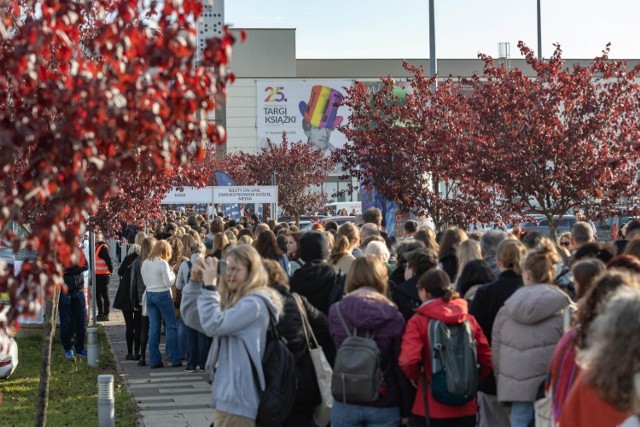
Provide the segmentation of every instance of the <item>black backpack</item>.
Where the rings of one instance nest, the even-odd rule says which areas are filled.
[[[357,335],[357,329],[350,331],[342,315],[339,302],[335,304],[337,314],[347,335],[346,339],[342,343],[336,355],[333,371],[331,388],[334,399],[345,403],[366,403],[373,402],[378,399],[383,381],[383,374],[380,362],[380,351],[374,339],[375,332],[362,336]]]
[[[286,340],[279,335],[274,320],[270,313],[270,321],[267,333],[267,340],[264,354],[262,360],[262,366],[265,382],[265,390],[260,390],[259,383],[258,386],[260,403],[256,420],[256,424],[265,427],[279,427],[287,418],[291,412],[296,399],[297,381],[297,370],[294,356],[287,347]],[[252,365],[254,380],[258,378],[255,366]]]

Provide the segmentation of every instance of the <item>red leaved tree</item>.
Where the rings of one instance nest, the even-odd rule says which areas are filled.
[[[335,151],[335,159],[366,188],[374,188],[388,199],[395,201],[404,209],[431,216],[437,227],[441,228],[448,224],[465,225],[473,218],[481,220],[492,216],[490,209],[477,209],[483,204],[491,207],[488,191],[467,192],[466,188],[458,179],[458,170],[462,167],[459,141],[463,140],[469,126],[469,113],[459,85],[451,78],[440,84],[433,93],[435,77],[425,78],[423,69],[404,62],[404,68],[412,74],[409,87],[404,93],[392,78],[384,78],[381,85],[373,90],[366,84],[357,81],[349,91],[344,103],[352,109],[349,125],[340,129],[351,142],[343,148]]]
[[[239,153],[239,159],[244,165],[249,185],[272,185],[272,175],[275,171],[278,188],[278,202],[287,217],[298,223],[301,215],[317,211],[323,204],[324,193],[309,190],[311,186],[320,186],[334,167],[334,162],[329,158],[323,157],[323,150],[315,148],[312,143],[299,141],[293,143],[288,141],[285,133],[283,133],[282,142],[277,144],[267,139],[267,145],[256,154]]]
[[[63,269],[76,262],[85,221],[97,213],[99,204],[117,196],[124,176],[135,175],[138,184],[192,158],[204,157],[206,143],[220,143],[225,135],[215,125],[201,118],[215,108],[215,98],[221,94],[228,79],[225,70],[234,38],[227,32],[222,39],[210,39],[196,67],[196,23],[202,7],[200,0],[152,3],[148,13],[139,9],[139,2],[133,0],[78,2],[49,0],[33,2],[9,1],[0,6],[0,112],[0,196],[3,208],[0,212],[1,237],[18,240],[6,232],[11,222],[31,222],[26,245],[37,253],[37,258],[24,263],[18,278],[4,272],[0,276],[0,292],[9,292],[10,306],[0,324],[0,336],[16,322],[18,315],[28,312],[42,290],[47,301],[37,425],[45,425],[54,309]],[[38,215],[29,215],[28,207],[45,206]]]
[[[552,220],[553,215],[563,215],[589,201],[597,200],[601,214],[614,209],[620,198],[636,192],[636,170],[640,116],[638,105],[637,67],[629,71],[623,62],[613,62],[608,59],[609,47],[588,66],[575,66],[571,69],[566,68],[558,44],[550,60],[542,61],[522,41],[517,45],[536,75],[532,79],[518,69],[509,70],[502,66],[494,66],[492,59],[485,55],[479,55],[485,62],[484,74],[471,80],[475,90],[469,100],[475,116],[468,145],[464,181],[479,189],[489,186],[499,189],[503,204],[518,212],[539,212],[549,220],[551,235],[555,238],[555,227]]]

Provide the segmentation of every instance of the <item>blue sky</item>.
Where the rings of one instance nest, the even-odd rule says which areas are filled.
[[[225,0],[225,18],[228,25],[241,28],[296,28],[297,58],[428,58],[428,0],[229,0]],[[543,57],[547,57],[553,52],[553,43],[560,42],[564,58],[592,58],[600,54],[608,41],[612,43],[611,58],[640,58],[640,0],[611,0],[607,2],[592,0],[541,0]],[[537,51],[536,12],[536,0],[435,0],[437,56],[441,58],[475,58],[480,51],[497,57],[499,42],[511,42],[511,58],[519,57],[516,46],[519,39]]]

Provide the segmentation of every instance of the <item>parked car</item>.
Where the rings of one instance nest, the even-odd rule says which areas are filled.
[[[9,338],[8,345],[4,346],[2,351],[0,353],[0,379],[8,379],[13,373],[16,369],[19,361],[18,356],[18,346],[16,342],[13,338]]]
[[[355,222],[355,216],[333,216],[331,217],[325,217],[314,223],[319,223],[324,227],[328,222],[336,222],[340,226],[345,223],[350,222]],[[308,231],[312,229],[313,223],[310,223],[301,228],[302,231]]]
[[[549,222],[545,216],[540,219],[533,218],[526,224],[521,226],[523,230],[528,232],[535,231],[539,232],[546,236],[550,236]],[[553,218],[553,222],[556,227],[556,236],[557,236],[565,232],[570,232],[572,227],[577,221],[576,217],[573,215],[564,215],[560,218],[556,214]]]

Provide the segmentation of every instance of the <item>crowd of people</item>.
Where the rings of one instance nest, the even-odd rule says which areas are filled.
[[[317,225],[305,233],[293,225],[247,218],[237,221],[217,215],[212,219],[191,213],[170,211],[149,234],[137,233],[117,272],[121,279],[113,307],[124,311],[128,358],[145,367],[147,348],[150,368],[184,366],[186,372],[206,371],[210,374],[215,426],[255,426],[266,378],[262,363],[272,322],[295,359],[298,382],[293,407],[282,426],[316,426],[315,410],[324,401],[310,352],[309,336],[312,332],[329,365],[335,367],[342,348],[353,334],[374,340],[379,354],[380,385],[374,398],[365,401],[351,400],[335,391],[330,414],[331,426],[507,426],[558,425],[562,427],[632,425],[640,409],[640,347],[640,221],[627,224],[625,243],[610,247],[596,241],[590,223],[577,222],[570,232],[553,241],[539,233],[492,231],[468,234],[456,226],[439,233],[408,220],[404,236],[393,243],[383,229],[381,212],[373,207],[362,214],[363,225],[354,223]],[[163,327],[166,342],[164,358],[159,347]],[[108,303],[102,296],[102,319],[109,314]],[[445,369],[471,359],[466,369]],[[64,350],[71,349],[68,336],[63,333]],[[452,384],[463,385],[464,392],[455,389]],[[105,272],[113,269],[105,260]]]

